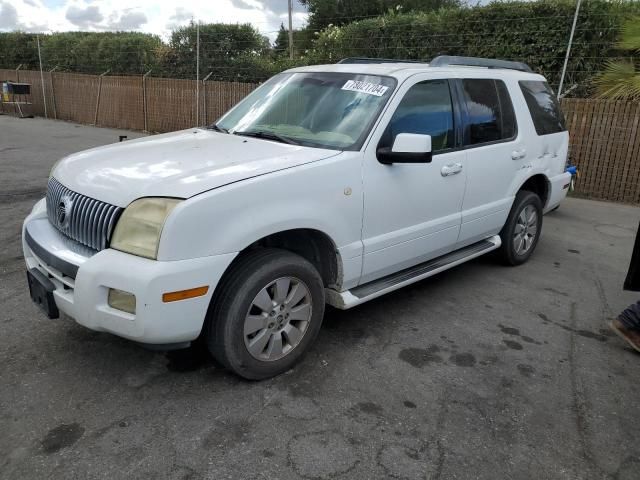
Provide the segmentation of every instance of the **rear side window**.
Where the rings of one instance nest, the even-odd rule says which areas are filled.
[[[462,84],[467,113],[468,144],[475,145],[507,140],[515,137],[517,130],[516,118],[509,94],[504,82],[491,79],[463,79]]]
[[[545,81],[519,81],[519,84],[531,114],[536,131],[538,135],[546,135],[561,132],[566,130],[565,121],[559,105],[551,89]]]

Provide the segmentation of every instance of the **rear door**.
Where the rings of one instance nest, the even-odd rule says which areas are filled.
[[[530,147],[540,166],[550,176],[558,175],[564,172],[568,148],[569,137],[566,129],[564,117],[556,97],[546,81],[540,80],[520,80],[518,84],[528,107],[536,136]]]
[[[530,154],[527,150],[525,139],[519,133],[514,109],[509,90],[503,80],[495,78],[461,78],[456,82],[462,108],[464,145],[467,153],[467,185],[462,208],[462,222],[457,247],[459,248],[498,233],[504,225],[513,201],[512,186],[518,172],[526,163]]]

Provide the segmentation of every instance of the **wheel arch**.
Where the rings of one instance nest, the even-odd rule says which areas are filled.
[[[227,271],[231,270],[235,264],[246,252],[261,248],[277,248],[297,254],[309,261],[318,271],[323,281],[325,287],[332,288],[340,287],[342,280],[342,264],[339,251],[333,239],[327,233],[311,228],[295,228],[271,233],[250,243],[240,250],[237,256],[227,268]]]
[[[342,271],[340,255],[335,243],[330,236],[319,230],[308,228],[299,228],[277,232],[264,237],[250,244],[242,252],[256,248],[278,248],[298,254],[310,262],[318,271],[326,287],[338,288],[341,283]]]
[[[547,176],[542,173],[537,173],[527,178],[516,191],[516,194],[521,191],[529,191],[538,195],[541,201],[544,211],[550,196],[551,188],[551,184]]]

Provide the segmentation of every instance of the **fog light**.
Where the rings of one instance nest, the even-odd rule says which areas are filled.
[[[113,308],[119,310],[123,311],[128,313],[135,314],[136,308],[136,300],[135,295],[127,292],[115,289],[109,289],[108,294],[108,305]]]

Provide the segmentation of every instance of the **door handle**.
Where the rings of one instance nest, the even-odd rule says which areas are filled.
[[[462,164],[460,163],[452,163],[454,164],[449,164],[442,167],[441,171],[441,175],[444,177],[455,175],[461,172],[463,168]]]
[[[512,160],[519,160],[525,158],[526,154],[526,150],[524,149],[520,149],[522,150],[516,150],[512,151],[511,156]]]

